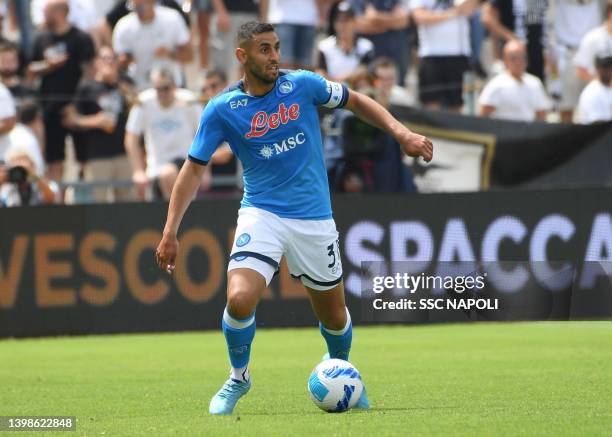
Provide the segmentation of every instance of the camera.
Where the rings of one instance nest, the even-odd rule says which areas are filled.
[[[15,166],[8,169],[7,174],[8,172],[8,182],[13,183],[20,184],[26,182],[28,179],[28,171],[22,166]]]

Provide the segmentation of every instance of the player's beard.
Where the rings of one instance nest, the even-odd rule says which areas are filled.
[[[269,84],[275,83],[278,77],[278,69],[273,71],[275,73],[267,73],[267,67],[259,68],[256,64],[252,64],[248,66],[249,72],[255,77],[259,80],[264,83]]]

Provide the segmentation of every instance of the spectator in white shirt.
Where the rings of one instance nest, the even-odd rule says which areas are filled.
[[[480,109],[479,116],[519,121],[544,121],[550,104],[542,83],[536,76],[526,73],[527,61],[527,53],[525,44],[518,40],[511,40],[504,45],[503,58],[506,70],[495,77],[485,86],[479,98]]]
[[[588,32],[582,39],[577,52],[574,58],[574,65],[576,68],[576,74],[583,82],[588,83],[592,81],[596,76],[595,59],[597,53],[603,52],[612,49],[612,0],[607,1],[605,16],[606,21],[600,26]]]
[[[0,83],[0,160],[2,160],[10,144],[9,136],[8,135],[15,125],[17,120],[15,104],[10,92],[5,86]]]
[[[174,184],[180,168],[183,164],[198,126],[201,111],[195,95],[188,90],[176,88],[173,73],[166,69],[154,69],[151,74],[151,81],[154,87],[140,93],[138,103],[132,108],[127,122],[125,144],[133,171],[133,181],[137,186],[139,197],[144,200],[147,196],[148,188],[152,184],[154,197],[169,199]],[[144,134],[146,162],[141,149],[140,137]]]
[[[612,52],[607,52],[596,57],[596,61],[597,77],[590,82],[585,88],[580,96],[577,111],[576,122],[584,124],[589,124],[597,122],[601,122],[612,121]]]
[[[192,50],[189,30],[180,14],[175,10],[161,6],[157,6],[155,0],[133,0],[134,11],[119,20],[113,32],[113,48],[120,57],[120,66],[126,70],[130,65],[133,70],[133,78],[138,89],[142,90],[150,85],[149,74],[154,67],[163,67],[174,72],[176,83],[182,83],[182,69],[180,65],[192,61]]]
[[[573,111],[577,104],[580,93],[586,84],[577,77],[573,61],[578,47],[585,34],[600,25],[602,19],[599,1],[595,0],[555,0],[553,21],[554,27],[554,58],[559,75],[561,89],[559,107],[562,122],[572,122]]]
[[[344,82],[361,67],[366,67],[374,58],[374,44],[366,38],[357,37],[355,25],[355,11],[349,2],[343,1],[333,7],[331,13],[333,17],[333,34],[318,43],[318,69],[332,81]]]

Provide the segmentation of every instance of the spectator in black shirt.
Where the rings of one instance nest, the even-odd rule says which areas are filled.
[[[110,46],[102,46],[94,63],[96,72],[94,78],[82,81],[77,90],[74,106],[70,105],[64,113],[64,124],[69,128],[80,132],[81,144],[85,149],[82,153],[87,159],[84,171],[85,181],[129,181],[133,173],[124,148],[124,140],[128,109],[126,96],[133,85],[129,78],[120,77],[117,57]],[[109,202],[134,200],[132,190],[128,188],[115,188],[109,187],[95,187],[93,197],[96,202]]]
[[[63,163],[65,156],[65,141],[69,132],[62,124],[62,113],[64,109],[73,99],[76,88],[89,64],[95,55],[94,43],[91,37],[70,24],[68,20],[69,9],[67,0],[49,0],[46,4],[44,9],[45,21],[45,29],[36,36],[33,45],[32,61],[28,67],[28,74],[41,77],[40,96],[42,103],[46,137],[45,159],[48,165],[47,169],[49,177],[54,180],[60,180],[63,173]],[[82,162],[84,157],[77,155],[77,159]]]

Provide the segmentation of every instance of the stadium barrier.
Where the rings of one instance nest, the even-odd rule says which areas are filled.
[[[430,322],[483,320],[529,320],[605,318],[612,317],[612,206],[612,188],[567,190],[414,195],[337,196],[333,199],[335,218],[338,225],[348,303],[356,322]],[[194,202],[186,215],[179,237],[181,245],[174,276],[159,271],[154,262],[154,250],[161,236],[167,208],[165,203],[59,206],[0,210],[0,337],[211,329],[218,328],[225,301],[225,268],[233,236],[238,201],[218,199]],[[372,262],[390,274],[396,267],[391,261],[403,261],[402,268],[414,275],[431,272],[465,276],[465,263],[469,264],[469,275],[492,268],[487,262],[502,260],[512,263],[492,266],[503,276],[501,283],[490,278],[482,296],[499,299],[500,309],[441,310],[435,307],[410,311],[373,313],[369,294]],[[260,326],[303,326],[316,324],[303,287],[289,276],[284,262],[258,308],[257,319]],[[457,287],[423,291],[431,298],[458,293]],[[411,295],[398,287],[381,294],[395,300]]]
[[[589,125],[581,125],[535,122],[517,122],[467,116],[440,111],[433,111],[404,107],[393,107],[393,113],[415,130],[432,138],[435,145],[435,160],[426,165],[420,160],[414,162],[413,169],[415,182],[421,192],[434,192],[475,191],[493,188],[527,188],[534,189],[551,188],[612,186],[612,174],[610,167],[612,160],[612,122]]]

